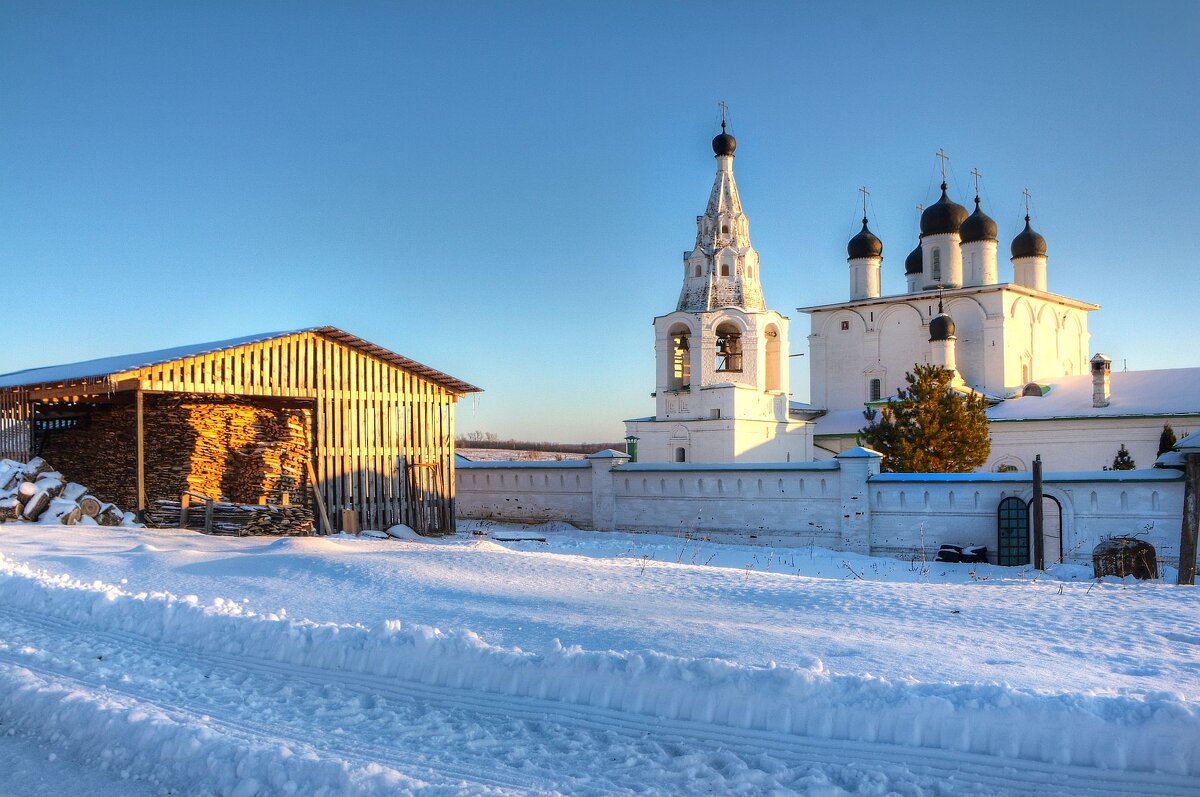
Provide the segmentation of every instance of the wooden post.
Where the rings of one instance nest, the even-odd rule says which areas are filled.
[[[1194,585],[1196,573],[1198,527],[1200,527],[1200,453],[1186,452],[1185,457],[1185,477],[1183,515],[1182,521],[1177,582],[1178,585]]]
[[[323,528],[324,534],[331,534],[334,530],[327,513],[320,486],[317,482],[311,460],[306,463],[308,477],[313,490],[315,500],[317,504]]]
[[[191,497],[189,493],[186,492],[181,495],[180,504],[180,512],[179,529],[186,529],[188,520],[190,501]]]
[[[1033,530],[1034,534],[1033,549],[1033,563],[1036,570],[1045,570],[1044,537],[1044,517],[1042,471],[1042,463],[1040,454],[1037,454],[1033,463]]]
[[[145,481],[144,440],[144,400],[143,391],[139,388],[135,393],[136,413],[136,471],[137,513],[140,521],[143,517],[146,506]]]

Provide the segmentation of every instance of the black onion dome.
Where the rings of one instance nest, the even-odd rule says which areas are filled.
[[[862,230],[849,241],[847,247],[848,259],[882,257],[883,247],[881,240],[868,229],[866,218],[864,216]]]
[[[995,221],[985,214],[980,207],[980,200],[978,195],[975,199],[975,210],[960,226],[960,235],[961,243],[967,243],[979,241],[992,241],[997,240],[998,229]]]
[[[952,339],[955,335],[955,326],[951,317],[943,312],[939,309],[939,314],[931,319],[929,326],[930,336],[930,341],[942,341]]]
[[[908,255],[905,260],[905,274],[910,275],[922,273],[923,267],[923,256],[920,243]]]
[[[1032,229],[1030,225],[1030,216],[1026,215],[1024,228],[1013,240],[1011,244],[1011,257],[1015,259],[1036,256],[1045,256],[1047,252],[1047,246],[1044,237]]]
[[[736,139],[725,131],[726,123],[722,120],[722,132],[712,139],[712,147],[714,152],[717,157],[724,156],[733,156],[736,148]]]
[[[965,208],[951,200],[947,194],[947,185],[944,181],[941,185],[942,194],[938,201],[924,210],[921,216],[920,227],[922,236],[945,233],[957,233],[967,217],[967,212]]]

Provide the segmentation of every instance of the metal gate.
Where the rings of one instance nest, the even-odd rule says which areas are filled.
[[[1028,505],[1019,498],[1010,496],[1001,501],[998,508],[997,564],[1004,566],[1015,566],[1030,564],[1030,517]]]

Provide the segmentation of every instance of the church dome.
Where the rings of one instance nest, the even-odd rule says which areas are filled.
[[[1011,255],[1013,259],[1037,256],[1045,256],[1047,252],[1047,246],[1044,237],[1032,229],[1030,225],[1030,215],[1025,215],[1025,228],[1011,242]]]
[[[998,229],[994,220],[982,212],[978,195],[975,199],[975,210],[961,225],[959,230],[961,243],[967,243],[979,241],[996,241]]]
[[[726,132],[726,124],[724,120],[722,122],[722,132],[712,139],[712,147],[714,152],[717,157],[724,156],[733,156],[736,148],[736,141],[734,137]]]
[[[868,229],[866,218],[864,216],[862,230],[849,240],[847,247],[848,259],[882,257],[883,247],[881,240]]]
[[[947,185],[944,181],[941,185],[942,194],[938,201],[924,210],[921,216],[920,225],[921,236],[946,233],[957,233],[967,217],[967,212],[965,208],[951,200],[947,194]]]
[[[905,274],[910,275],[922,273],[923,267],[923,256],[920,243],[908,255],[905,260]]]
[[[939,304],[939,314],[930,320],[929,326],[930,336],[930,341],[943,341],[951,339],[955,336],[955,326],[951,317],[943,312]]]

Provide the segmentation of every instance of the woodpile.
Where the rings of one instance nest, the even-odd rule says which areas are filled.
[[[166,500],[157,500],[146,510],[145,517],[148,526],[160,528],[183,528],[215,534],[244,536],[249,535],[305,535],[313,533],[314,521],[312,511],[302,506],[258,505],[212,502],[211,513],[203,502],[189,505],[186,523],[181,526],[182,505],[180,501]]]
[[[310,457],[312,410],[304,405],[279,406],[251,400],[193,396],[148,396],[144,408],[145,448],[145,489],[148,500],[176,498],[187,491],[210,496],[232,504],[310,504],[309,486],[306,474]],[[137,504],[136,413],[132,404],[92,406],[75,426],[45,432],[41,453],[89,486],[96,502],[114,501],[130,507]]]
[[[111,503],[103,503],[90,494],[88,488],[81,484],[65,481],[62,474],[56,471],[41,457],[36,457],[25,463],[7,459],[0,460],[0,522],[35,522],[60,525],[72,525],[137,526],[136,518],[131,512],[123,512]]]

